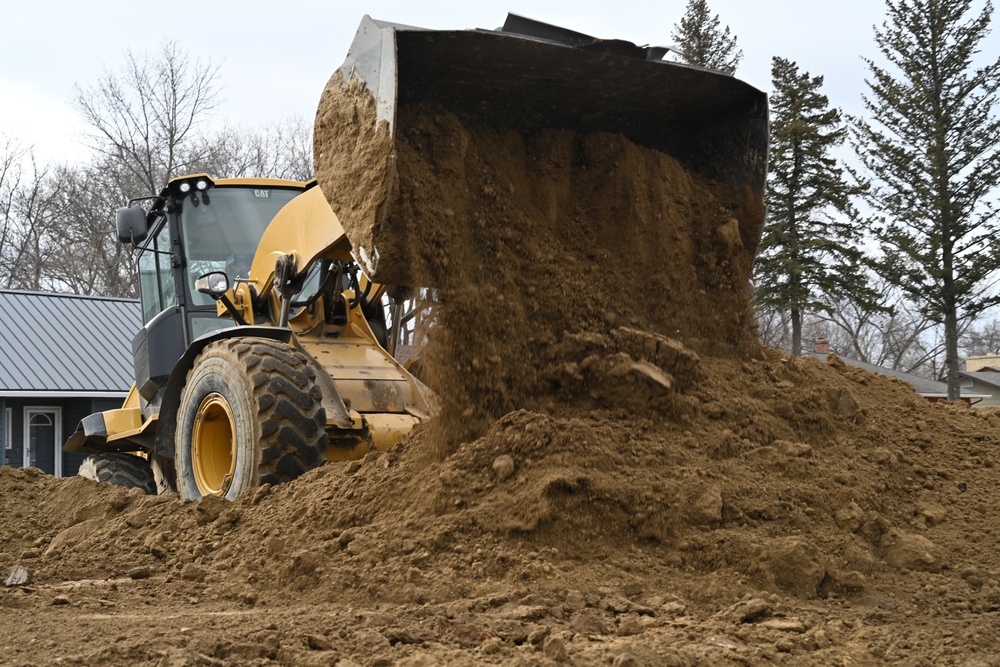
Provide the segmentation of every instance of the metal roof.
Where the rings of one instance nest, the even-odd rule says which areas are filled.
[[[960,377],[973,379],[979,382],[996,388],[1000,388],[1000,372],[994,371],[986,371],[982,370],[973,372],[967,371],[960,371]]]
[[[912,385],[917,393],[926,398],[948,398],[948,387],[946,383],[931,380],[907,373],[890,369],[840,355],[836,355],[847,365],[863,369],[869,372],[897,378]],[[989,398],[988,394],[971,393],[962,391],[962,398]],[[805,355],[811,356],[821,361],[826,361],[828,354],[812,352]]]
[[[123,396],[134,381],[130,342],[142,325],[139,300],[0,290],[0,396]]]

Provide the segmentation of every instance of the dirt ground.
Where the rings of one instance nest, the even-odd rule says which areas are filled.
[[[746,287],[760,223],[759,197],[703,181],[667,157],[613,136],[544,131],[528,137],[497,129],[469,128],[437,109],[408,109],[410,130],[398,138],[398,181],[385,255],[414,280],[439,285],[439,321],[427,351],[426,378],[441,402],[441,417],[419,427],[396,448],[355,462],[327,464],[288,484],[249,491],[234,503],[213,499],[193,503],[24,470],[0,469],[0,571],[10,584],[0,587],[0,663],[7,665],[519,665],[703,666],[717,665],[906,665],[1000,666],[1000,471],[1000,413],[927,402],[901,382],[847,367],[838,359],[794,358],[756,346]]]

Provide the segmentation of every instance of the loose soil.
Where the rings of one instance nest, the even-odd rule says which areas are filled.
[[[380,226],[367,225],[388,275],[439,288],[439,319],[424,360],[426,377],[441,401],[441,417],[419,427],[396,448],[354,462],[325,465],[288,484],[249,491],[233,503],[214,499],[193,503],[24,470],[0,469],[0,567],[12,584],[1,588],[3,665],[560,665],[1000,665],[1000,554],[998,550],[1000,413],[950,404],[928,404],[903,383],[846,366],[838,359],[793,358],[756,345],[746,289],[759,221],[759,199],[690,174],[670,158],[617,137],[552,130],[529,135],[467,126],[441,109],[413,108],[395,139],[396,190],[368,207],[392,212]]]

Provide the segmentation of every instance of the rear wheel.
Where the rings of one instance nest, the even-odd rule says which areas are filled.
[[[258,338],[237,338],[210,343],[195,360],[180,398],[175,444],[176,487],[182,498],[197,500],[209,494],[233,500],[245,490],[266,483],[274,484],[289,481],[324,462],[327,439],[321,392],[316,382],[315,372],[302,351],[280,341]]]
[[[138,488],[151,495],[157,495],[157,486],[149,463],[144,457],[125,453],[108,452],[87,456],[81,464],[78,472],[79,476],[96,481],[126,488]]]

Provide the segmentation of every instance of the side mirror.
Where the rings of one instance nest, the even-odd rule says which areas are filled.
[[[206,273],[195,280],[195,286],[196,290],[211,297],[216,300],[218,300],[225,295],[229,288],[229,282],[227,273],[220,271]]]
[[[129,243],[135,246],[142,242],[146,237],[148,233],[148,229],[146,221],[146,212],[140,207],[123,207],[118,209],[116,218],[118,239],[121,243]]]

